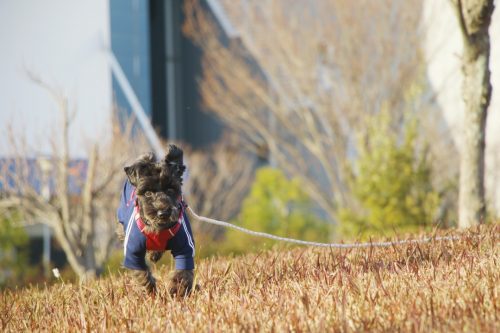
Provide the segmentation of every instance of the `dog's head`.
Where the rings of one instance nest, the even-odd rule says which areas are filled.
[[[143,221],[151,230],[156,231],[172,227],[178,220],[181,208],[180,200],[182,193],[182,174],[185,168],[182,162],[182,150],[175,146],[170,146],[169,152],[161,162],[156,162],[154,154],[150,153],[142,156],[131,165],[126,167],[125,171],[129,180],[136,188],[137,200],[141,217]]]
[[[172,227],[178,220],[181,208],[180,204],[181,190],[180,183],[171,177],[165,177],[164,174],[161,180],[159,176],[142,177],[138,183],[136,189],[137,200],[141,217],[146,225],[157,231]]]

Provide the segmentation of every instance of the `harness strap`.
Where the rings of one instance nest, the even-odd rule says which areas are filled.
[[[140,216],[137,205],[134,211],[135,215],[135,220],[138,227],[141,232],[146,238],[146,249],[156,251],[163,251],[167,248],[168,241],[174,237],[180,229],[182,223],[183,217],[183,209],[181,209],[179,216],[178,222],[171,228],[162,230],[158,233],[148,233],[144,230],[146,226],[142,220]]]
[[[136,190],[134,186],[134,188],[133,191],[132,191],[129,199],[126,204],[127,207],[129,207],[132,202],[133,200],[134,202]]]

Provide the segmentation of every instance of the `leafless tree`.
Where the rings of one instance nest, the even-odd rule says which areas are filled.
[[[484,181],[485,155],[485,141],[487,112],[491,97],[492,86],[490,80],[489,60],[490,56],[490,45],[489,28],[494,7],[494,0],[452,0],[460,28],[463,41],[462,68],[464,78],[462,89],[465,103],[464,136],[460,165],[459,218],[459,227],[467,227],[479,223],[485,219],[486,209]]]
[[[394,121],[393,131],[398,131],[405,112],[414,112],[425,109],[425,103],[429,102],[419,90],[425,89],[425,72],[419,42],[421,32],[419,27],[421,6],[420,0],[401,1],[389,0],[373,1],[369,0],[267,1],[222,1],[236,32],[228,36],[197,0],[186,1],[186,22],[183,30],[204,50],[203,78],[200,83],[204,101],[208,109],[216,114],[230,127],[241,133],[253,144],[257,153],[265,157],[291,175],[302,178],[305,189],[320,207],[335,221],[338,206],[353,205],[347,180],[356,154],[355,143],[358,136],[364,136],[367,117],[385,109],[389,111]]]
[[[12,154],[9,162],[4,163],[0,172],[0,181],[3,185],[0,201],[0,210],[4,214],[11,212],[20,213],[26,223],[44,223],[51,227],[58,242],[66,254],[69,264],[77,275],[82,279],[94,277],[100,272],[112,249],[115,239],[116,218],[115,214],[122,182],[124,178],[122,170],[127,158],[132,158],[142,151],[147,150],[145,141],[137,136],[132,139],[132,125],[130,121],[124,130],[116,119],[112,120],[112,132],[103,143],[90,143],[87,163],[74,163],[69,147],[70,127],[76,112],[69,109],[69,99],[35,76],[31,75],[33,81],[48,92],[57,104],[60,116],[60,123],[53,128],[53,135],[50,139],[51,145],[51,154],[41,159],[29,159],[30,151],[24,138],[26,133],[14,132],[10,131],[9,140]],[[41,189],[37,184],[40,180],[43,184]]]
[[[237,136],[226,133],[218,142],[208,149],[186,151],[189,175],[184,190],[187,195],[187,202],[198,214],[228,221],[235,217],[239,211],[241,204],[249,189],[254,177],[254,171],[257,161],[253,155],[241,149],[242,142]],[[200,234],[208,234],[212,238],[218,238],[223,231],[208,225],[192,224],[193,228]]]

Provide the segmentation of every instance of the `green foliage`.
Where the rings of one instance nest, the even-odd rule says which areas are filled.
[[[103,266],[104,266],[104,268],[103,273],[102,271],[103,276],[108,276],[107,275],[119,272],[122,268],[123,256],[123,250],[120,248],[111,252],[106,262]],[[120,245],[124,245],[121,242]]]
[[[431,183],[431,169],[426,149],[418,149],[417,134],[417,124],[416,120],[405,121],[401,135],[391,128],[391,120],[387,112],[381,112],[372,122],[368,129],[367,140],[360,140],[359,149],[359,158],[356,163],[356,170],[351,181],[351,187],[358,206],[350,209],[346,208],[340,210],[339,217],[341,224],[340,229],[341,233],[347,236],[367,236],[375,234],[387,234],[410,232],[422,227],[430,226],[439,202],[439,198]]]
[[[279,170],[268,167],[264,167],[257,170],[256,177],[249,194],[243,202],[242,209],[237,219],[236,224],[245,228],[280,236],[315,241],[328,241],[330,233],[330,226],[325,222],[320,220],[312,211],[312,203],[303,190],[298,179],[288,180],[283,173]],[[225,251],[240,253],[253,249],[261,249],[274,243],[266,239],[253,237],[236,230],[231,229],[226,232],[226,240],[223,247]]]
[[[27,252],[28,236],[22,227],[17,226],[15,222],[12,218],[2,217],[0,220],[0,287],[6,287],[16,282],[26,274],[28,270],[27,261]]]

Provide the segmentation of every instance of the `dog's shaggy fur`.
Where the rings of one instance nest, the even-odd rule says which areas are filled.
[[[179,199],[182,195],[182,176],[185,170],[183,163],[183,150],[171,144],[168,153],[162,161],[156,162],[155,154],[151,153],[140,156],[134,163],[124,168],[129,182],[135,187],[136,203],[138,205],[140,217],[145,225],[144,230],[147,234],[155,233],[159,234],[162,230],[173,227],[178,221],[179,215],[182,208],[179,204]],[[170,294],[183,296],[189,294],[192,288],[194,276],[193,270],[176,270],[170,281],[169,290]],[[156,290],[156,282],[149,268],[145,270],[132,270],[132,274],[137,282],[153,294]],[[148,251],[147,256],[153,262],[157,262],[161,257],[164,251]],[[123,226],[119,225],[117,231],[119,238],[123,240],[125,236]]]

